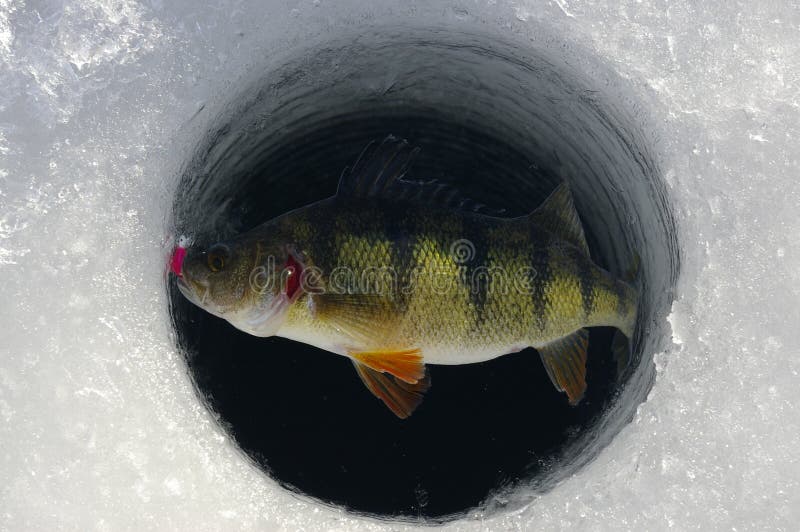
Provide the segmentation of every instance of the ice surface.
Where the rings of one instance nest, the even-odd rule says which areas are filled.
[[[440,22],[535,37],[536,25],[546,25],[572,44],[563,51],[577,65],[584,47],[630,79],[637,101],[653,116],[663,168],[679,215],[683,262],[679,296],[671,316],[675,345],[656,357],[659,378],[634,420],[592,464],[518,512],[456,524],[473,529],[795,529],[800,518],[799,332],[800,314],[800,161],[800,12],[795,2],[586,1],[425,3],[296,1],[276,2],[237,1],[213,2],[104,0],[0,2],[0,270],[3,278],[0,355],[0,527],[11,530],[94,529],[277,529],[378,530],[386,526],[292,497],[248,464],[228,441],[196,399],[170,335],[164,289],[168,211],[180,164],[236,86],[283,49],[346,25],[401,19],[411,24]]]

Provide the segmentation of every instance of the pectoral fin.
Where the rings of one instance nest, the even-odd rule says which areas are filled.
[[[566,392],[571,405],[577,405],[583,396],[586,388],[586,352],[588,344],[588,331],[583,328],[569,335],[537,349],[550,379],[557,390]]]
[[[390,374],[400,380],[409,384],[415,384],[425,376],[425,368],[420,349],[407,349],[405,350],[397,350],[349,352],[350,357],[361,364],[373,370]]]
[[[350,338],[355,345],[385,345],[391,338],[396,327],[395,321],[384,319],[385,315],[391,312],[391,301],[378,294],[352,294],[325,293],[312,296],[315,317],[332,325],[341,333]]]
[[[410,416],[423,400],[424,394],[430,386],[430,377],[425,373],[415,384],[410,384],[397,379],[387,374],[369,367],[354,359],[353,363],[360,378],[371,393],[383,401],[388,408],[399,418],[404,419]]]

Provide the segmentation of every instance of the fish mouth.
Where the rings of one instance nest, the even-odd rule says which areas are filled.
[[[202,297],[199,289],[201,286],[197,283],[186,280],[184,275],[176,278],[179,291],[190,301],[203,309],[209,291],[207,286],[202,287]]]

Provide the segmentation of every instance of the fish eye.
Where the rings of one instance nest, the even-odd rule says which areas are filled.
[[[220,244],[216,244],[209,249],[207,256],[207,264],[209,269],[213,272],[219,272],[225,267],[225,263],[229,255],[229,250],[227,246]]]

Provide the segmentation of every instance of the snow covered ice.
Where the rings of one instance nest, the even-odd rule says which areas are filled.
[[[251,79],[270,59],[303,42],[335,34],[339,27],[401,20],[408,24],[447,24],[525,37],[543,25],[569,43],[563,51],[575,65],[588,52],[628,79],[635,92],[630,99],[652,117],[656,148],[678,218],[682,265],[678,296],[670,316],[673,344],[655,357],[658,378],[634,419],[592,463],[519,510],[481,515],[448,526],[461,529],[795,529],[800,518],[800,420],[798,400],[800,297],[800,150],[800,15],[794,2],[726,2],[480,1],[442,3],[290,1],[284,2],[227,1],[220,3],[108,0],[0,2],[0,271],[2,275],[0,366],[0,527],[10,530],[237,529],[381,530],[390,526],[291,496],[254,467],[234,447],[196,397],[170,330],[164,285],[170,236],[167,221],[180,168],[217,114],[223,113],[239,82]]]

